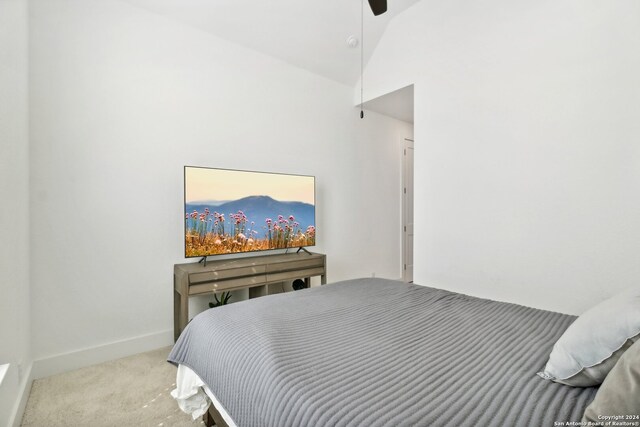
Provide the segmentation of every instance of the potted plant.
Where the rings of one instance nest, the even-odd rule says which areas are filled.
[[[214,296],[215,302],[210,302],[208,307],[212,308],[228,304],[229,301],[232,295],[231,296],[231,291],[225,291],[227,292],[222,292],[220,295],[220,299],[218,299],[218,294],[214,293]]]

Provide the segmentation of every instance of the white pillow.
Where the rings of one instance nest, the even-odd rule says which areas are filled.
[[[626,291],[600,303],[588,310],[576,319],[558,340],[554,346],[544,370],[537,374],[543,378],[569,385],[581,387],[595,386],[601,383],[620,357],[640,336],[640,288],[632,291]]]

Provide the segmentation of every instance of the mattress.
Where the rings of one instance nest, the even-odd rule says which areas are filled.
[[[238,427],[267,426],[441,426],[512,425],[538,427],[560,421],[580,421],[585,408],[595,396],[597,388],[575,388],[543,380],[535,374],[543,368],[554,342],[576,318],[568,315],[468,296],[443,290],[382,279],[370,278],[346,281],[290,293],[268,296],[207,310],[194,318],[180,336],[168,358],[170,362],[189,367],[215,395],[218,401]]]

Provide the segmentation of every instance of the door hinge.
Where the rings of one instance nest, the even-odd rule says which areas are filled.
[[[407,192],[406,186],[404,189],[404,194],[408,193]]]
[[[404,270],[408,269],[407,268],[405,263],[404,266]]]
[[[408,231],[407,230],[405,225],[404,228],[404,232]]]
[[[406,155],[406,149],[404,149],[404,155]]]

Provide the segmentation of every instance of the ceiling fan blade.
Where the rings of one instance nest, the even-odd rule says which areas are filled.
[[[369,4],[374,15],[377,16],[386,12],[387,10],[387,0],[368,0]]]

